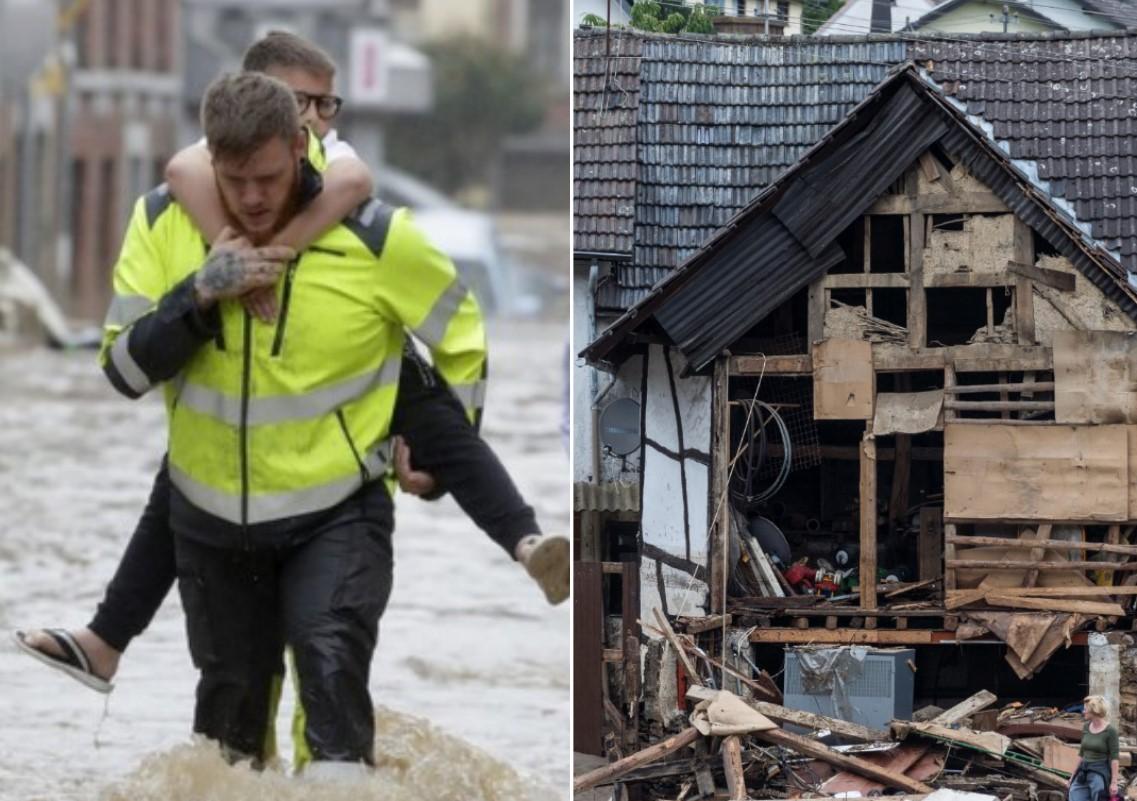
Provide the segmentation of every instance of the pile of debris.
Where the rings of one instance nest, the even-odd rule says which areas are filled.
[[[687,801],[698,798],[775,799],[887,795],[908,801],[965,801],[961,795],[977,793],[1007,801],[1063,801],[1069,777],[1076,768],[1083,721],[1078,713],[1011,702],[998,710],[994,693],[983,690],[947,710],[929,706],[917,711],[911,720],[893,720],[887,731],[785,706],[778,687],[768,674],[758,670],[756,680],[709,656],[686,635],[678,633],[656,609],[657,632],[674,648],[687,683],[688,716],[652,745],[630,754],[610,754],[610,763],[575,778],[576,792],[614,785],[613,799],[623,798],[622,787],[641,789],[630,797]],[[1123,730],[1121,760],[1123,779],[1136,747]],[[715,688],[730,683],[740,688],[738,694]]]

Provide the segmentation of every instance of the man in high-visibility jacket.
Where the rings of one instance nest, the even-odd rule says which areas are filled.
[[[240,232],[228,232],[209,252],[187,214],[172,200],[152,193],[137,204],[114,275],[116,296],[137,298],[140,315],[127,325],[108,325],[103,350],[104,369],[115,388],[134,398],[162,383],[168,412],[171,527],[175,533],[178,583],[187,617],[191,655],[200,673],[194,728],[239,755],[263,756],[285,641],[292,647],[305,702],[307,744],[316,763],[353,769],[371,761],[374,716],[366,684],[379,621],[391,588],[393,509],[386,475],[389,431],[407,328],[430,347],[436,369],[459,396],[485,377],[485,331],[475,299],[459,281],[452,263],[428,243],[402,211],[371,201],[297,258],[287,248],[259,246],[302,206],[315,178],[304,162],[306,140],[291,90],[268,76],[247,73],[218,79],[206,94],[201,115],[221,196]],[[236,300],[252,289],[280,284],[280,312],[274,324],[258,323]]]

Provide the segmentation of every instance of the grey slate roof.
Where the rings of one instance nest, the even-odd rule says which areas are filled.
[[[577,33],[577,250],[614,250],[631,257],[598,292],[598,305],[615,310],[628,308],[693,252],[871,91],[893,66],[909,59],[934,61],[933,75],[973,113],[994,125],[996,137],[1007,142],[1013,158],[1035,160],[1053,195],[1070,201],[1079,219],[1093,225],[1093,235],[1109,248],[1121,251],[1126,268],[1137,270],[1137,97],[1137,33],[1110,34],[984,35],[968,39],[884,35],[739,41],[621,34],[625,54],[639,41],[643,58],[612,60],[623,87],[635,86],[635,115],[610,112],[582,133],[582,104],[593,103],[603,94],[603,35]],[[586,150],[596,142],[582,135],[604,130],[612,141],[601,151]],[[618,213],[606,217],[598,200],[619,197]],[[588,95],[580,95],[581,79],[590,80]],[[619,234],[601,241],[611,228]]]
[[[1137,27],[1137,5],[1129,0],[1083,0],[1084,5],[1089,12],[1099,14],[1121,26],[1129,28]]]
[[[635,206],[635,189],[637,177],[636,126],[638,106],[641,37],[613,32],[610,45],[603,34],[577,34],[574,51],[574,246],[577,251],[589,251],[631,253]],[[611,90],[605,93],[608,47],[611,51]]]

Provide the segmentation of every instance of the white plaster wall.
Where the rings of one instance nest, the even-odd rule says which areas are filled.
[[[707,559],[707,520],[711,419],[711,381],[705,377],[678,378],[685,364],[678,352],[670,351],[671,377],[663,347],[652,346],[648,352],[644,455],[642,527],[644,541],[680,558],[705,566]],[[705,609],[706,585],[701,581],[692,581],[690,574],[661,564],[666,604],[661,603],[656,560],[645,557],[641,569],[642,612],[650,615],[651,607],[660,606],[675,615],[681,607],[689,614],[694,609]],[[679,460],[681,430],[683,453],[697,452]],[[677,399],[680,419],[675,419]]]

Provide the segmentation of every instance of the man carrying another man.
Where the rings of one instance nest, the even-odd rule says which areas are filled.
[[[326,772],[356,771],[372,760],[373,714],[367,687],[370,661],[391,585],[393,509],[386,473],[390,450],[388,439],[407,328],[424,334],[437,370],[452,387],[469,386],[483,378],[486,339],[477,303],[460,283],[451,262],[431,247],[402,211],[372,203],[325,234],[299,260],[288,248],[262,245],[309,200],[310,182],[303,180],[307,144],[292,91],[274,78],[248,73],[219,79],[206,94],[202,117],[221,197],[240,232],[225,232],[207,253],[199,231],[179,204],[139,201],[115,273],[115,294],[147,297],[155,308],[123,328],[108,330],[104,367],[118,390],[135,397],[164,382],[169,424],[170,521],[175,537],[177,571],[194,662],[200,673],[194,728],[238,755],[263,758],[285,642],[292,646],[314,767]],[[260,323],[234,301],[249,292],[282,283],[275,323]]]

